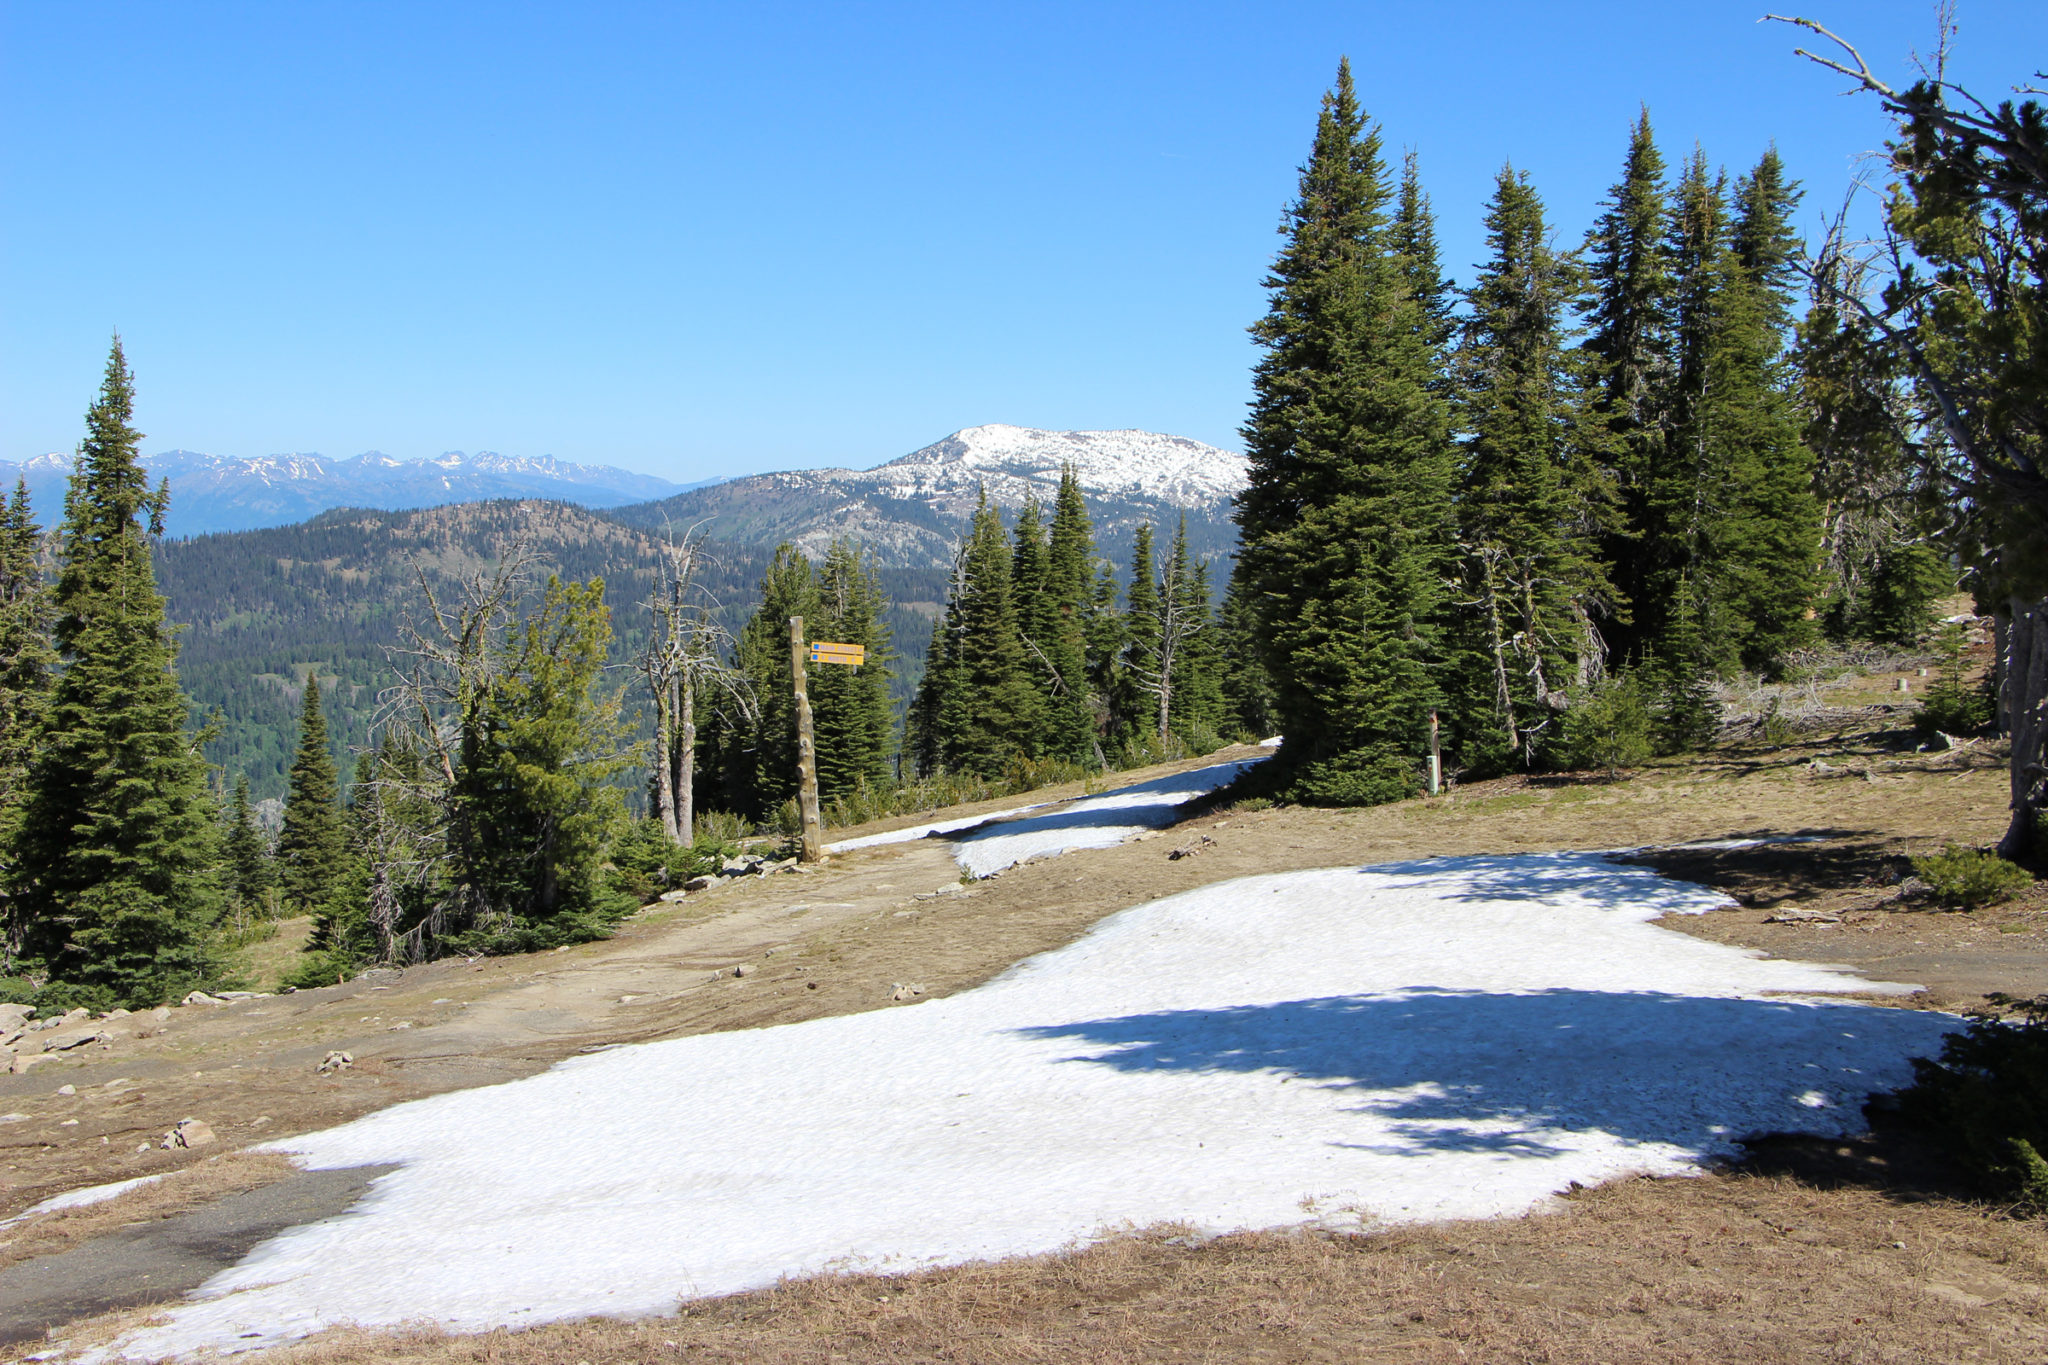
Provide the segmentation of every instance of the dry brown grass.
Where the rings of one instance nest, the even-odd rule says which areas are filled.
[[[1958,1201],[1905,1201],[1863,1188],[1826,1190],[1775,1176],[1719,1175],[1690,1180],[1633,1180],[1572,1196],[1556,1214],[1359,1234],[1265,1233],[1201,1239],[1170,1228],[1117,1238],[1068,1254],[895,1276],[833,1275],[685,1306],[680,1316],[632,1322],[594,1320],[460,1338],[425,1329],[382,1334],[346,1329],[256,1357],[267,1365],[612,1365],[657,1361],[850,1362],[964,1361],[1106,1365],[1156,1361],[1653,1362],[2040,1362],[2048,1335],[2048,1231]]]
[[[103,1202],[32,1216],[0,1231],[0,1268],[35,1257],[64,1251],[77,1244],[125,1226],[173,1218],[237,1193],[273,1183],[298,1172],[288,1157],[272,1153],[232,1151],[173,1170],[157,1180]]]

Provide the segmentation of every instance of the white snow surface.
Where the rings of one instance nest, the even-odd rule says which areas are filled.
[[[1104,1231],[1176,1220],[1215,1230],[1328,1221],[1347,1226],[1519,1213],[1567,1186],[1635,1172],[1687,1173],[1752,1129],[1844,1132],[1867,1090],[1898,1085],[1958,1020],[1927,1012],[1777,995],[1870,989],[1846,971],[1759,956],[1650,925],[1653,916],[1726,904],[1715,893],[1590,853],[1454,859],[1266,875],[1217,884],[1119,912],[1071,945],[1026,961],[985,986],[943,999],[849,1016],[615,1048],[513,1083],[434,1096],[280,1144],[316,1169],[399,1162],[350,1214],[285,1232],[115,1350],[132,1358],[260,1346],[348,1320],[377,1327],[426,1320],[464,1331],[596,1314],[626,1316],[672,1312],[679,1299],[769,1285],[782,1276],[853,1267],[894,1270],[1053,1250]]]
[[[21,1213],[0,1223],[0,1227],[10,1226],[31,1217],[73,1208],[85,1207],[111,1199],[135,1189],[155,1183],[164,1177],[160,1173],[71,1190],[35,1204]]]
[[[951,834],[996,821],[1007,820],[1032,811],[1039,810],[1052,803],[1036,803],[1029,805],[1005,809],[973,816],[923,824],[883,833],[839,841],[825,845],[826,853],[842,853],[864,848],[917,840],[936,835]]]
[[[866,484],[897,498],[923,498],[986,486],[998,502],[1014,501],[1025,489],[1058,484],[1063,467],[1071,463],[1084,490],[1101,494],[1157,498],[1180,507],[1211,506],[1227,500],[1247,486],[1246,457],[1187,438],[1133,429],[1106,431],[1053,431],[1002,424],[990,424],[961,430],[937,442],[871,470],[839,474],[845,482]]]
[[[1177,806],[1230,782],[1260,759],[1212,765],[1132,785],[1104,795],[1077,800],[1047,814],[1006,821],[960,840],[955,858],[972,877],[984,878],[1023,861],[1081,849],[1110,847],[1146,830],[1173,824]]]

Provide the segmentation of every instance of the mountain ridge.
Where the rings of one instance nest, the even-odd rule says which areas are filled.
[[[575,464],[552,456],[512,457],[490,452],[445,451],[441,456],[403,460],[374,450],[338,460],[307,451],[243,458],[172,449],[144,460],[150,479],[169,479],[172,495],[166,530],[173,537],[291,525],[336,507],[362,507],[396,512],[450,503],[516,498],[555,499],[598,508],[670,496],[697,487],[612,467]],[[52,523],[61,507],[73,457],[48,452],[22,461],[0,461],[0,484],[26,480],[40,521]]]

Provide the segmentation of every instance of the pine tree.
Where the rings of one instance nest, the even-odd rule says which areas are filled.
[[[20,816],[25,780],[49,702],[55,656],[49,641],[51,599],[41,571],[40,530],[33,520],[25,481],[18,483],[12,500],[0,508],[0,867],[4,867]],[[9,963],[20,948],[10,937],[5,946]]]
[[[1790,250],[1785,220],[1796,197],[1772,152],[1738,188],[1741,212],[1730,219],[1725,177],[1710,177],[1703,155],[1696,154],[1678,185],[1669,252],[1674,274],[1675,366],[1670,433],[1648,499],[1645,539],[1652,563],[1651,593],[1655,602],[1674,602],[1677,582],[1688,582],[1714,670],[1760,666],[1809,635],[1808,609],[1815,595],[1819,516],[1812,494],[1812,458],[1799,439],[1799,422],[1781,356],[1789,311],[1784,282]],[[1657,629],[1658,650],[1668,652],[1669,617]]]
[[[319,914],[346,880],[349,853],[345,818],[339,802],[337,774],[330,747],[317,670],[309,670],[306,678],[299,745],[288,778],[288,791],[276,851],[281,902],[291,914]]]
[[[1569,689],[1601,672],[1604,662],[1592,621],[1612,598],[1596,538],[1610,499],[1604,476],[1585,448],[1596,432],[1567,345],[1565,317],[1583,290],[1577,263],[1553,248],[1540,199],[1523,174],[1503,169],[1485,218],[1490,254],[1468,295],[1469,312],[1458,362],[1463,425],[1470,434],[1464,452],[1461,541],[1467,610],[1460,627],[1470,664],[1460,670],[1473,694],[1457,709],[1462,761],[1476,772],[1537,764],[1539,748],[1553,743]]]
[[[149,490],[137,456],[141,434],[131,426],[134,384],[117,337],[82,442],[67,501],[54,600],[56,641],[63,663],[30,769],[11,877],[11,899],[23,952],[52,977],[101,1000],[149,1006],[198,985],[216,969],[207,944],[221,908],[215,869],[217,831],[202,758],[189,727],[189,705],[173,671],[175,644],[156,586],[148,531],[159,527],[168,494]]]
[[[702,728],[704,756],[699,771],[699,783],[717,794],[711,804],[757,820],[766,819],[797,794],[797,740],[788,628],[789,617],[800,616],[809,622],[823,614],[816,575],[808,560],[787,542],[777,548],[761,581],[761,604],[740,631],[734,660],[752,698],[751,710],[743,711],[723,698],[706,698],[712,721]]]
[[[1656,637],[1663,610],[1656,590],[1667,588],[1655,566],[1654,547],[1639,531],[1650,523],[1651,484],[1662,462],[1673,373],[1670,330],[1672,280],[1666,239],[1668,212],[1665,167],[1645,108],[1633,129],[1621,179],[1613,186],[1604,211],[1589,234],[1585,248],[1592,291],[1588,306],[1589,333],[1583,345],[1597,373],[1607,427],[1613,438],[1611,464],[1622,514],[1603,539],[1602,556],[1613,565],[1618,599],[1630,605],[1629,615],[1611,628],[1617,653],[1632,654]]]
[[[608,899],[599,878],[605,847],[623,809],[613,778],[625,767],[618,699],[599,690],[612,633],[602,580],[566,584],[551,576],[539,606],[513,627],[500,647],[489,684],[468,700],[461,721],[460,760],[454,792],[457,866],[476,918],[478,946],[499,944],[527,948],[601,937],[615,913],[634,908]]]
[[[228,812],[222,847],[225,888],[242,913],[263,908],[269,888],[276,884],[275,869],[267,843],[255,821],[246,775],[238,775]]]
[[[1205,752],[1217,746],[1223,714],[1217,631],[1213,617],[1208,564],[1196,562],[1188,544],[1186,518],[1184,512],[1160,574],[1159,598],[1161,651],[1170,683],[1169,732],[1195,752]]]
[[[962,595],[959,600],[959,686],[963,689],[957,723],[948,737],[944,766],[955,771],[990,776],[1001,774],[1015,758],[1038,755],[1040,696],[1029,671],[1010,578],[1011,555],[997,511],[983,496],[975,514],[963,555]]]
[[[1237,502],[1248,601],[1256,604],[1285,745],[1278,759],[1295,795],[1316,801],[1358,803],[1395,799],[1420,785],[1431,711],[1439,705],[1452,540],[1452,449],[1441,352],[1429,297],[1417,296],[1417,266],[1389,228],[1389,189],[1378,134],[1358,108],[1347,62],[1321,109],[1315,143],[1282,231],[1287,239],[1268,279],[1269,312],[1252,330],[1264,353],[1256,366],[1253,413],[1245,428],[1250,483]]]
[[[1218,665],[1225,718],[1223,727],[1228,738],[1251,742],[1272,736],[1277,725],[1271,680],[1267,673],[1259,638],[1260,625],[1241,575],[1233,568],[1218,615]]]
[[[818,779],[821,796],[828,801],[862,789],[885,786],[892,774],[894,720],[888,685],[893,677],[890,632],[883,619],[887,604],[874,571],[848,540],[833,541],[818,576],[819,616],[806,619],[807,637],[865,646],[866,662],[857,669],[829,664],[806,670],[814,714]]]
[[[1039,653],[1045,711],[1044,752],[1049,756],[1080,763],[1102,763],[1088,673],[1091,568],[1094,557],[1092,529],[1076,470],[1071,464],[1063,468],[1051,525],[1043,584],[1035,597],[1026,600],[1026,633]]]
[[[1121,744],[1163,744],[1168,733],[1163,699],[1170,690],[1163,682],[1159,586],[1155,577],[1154,533],[1149,523],[1136,528],[1123,624],[1124,652],[1119,676],[1123,685],[1115,710],[1112,733]]]

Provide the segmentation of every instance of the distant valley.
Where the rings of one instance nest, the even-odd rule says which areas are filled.
[[[433,474],[401,466],[382,496],[398,489],[428,506],[328,509],[290,524],[173,537],[158,546],[159,578],[174,620],[186,626],[178,669],[199,709],[221,713],[224,728],[208,754],[231,773],[247,773],[259,798],[281,796],[306,668],[317,666],[329,688],[338,746],[361,746],[390,673],[386,653],[419,597],[418,573],[445,591],[515,538],[530,541],[552,569],[571,579],[605,578],[615,626],[614,662],[628,663],[646,627],[644,604],[659,540],[688,531],[706,537],[709,565],[704,584],[733,630],[752,612],[762,571],[776,545],[790,540],[815,559],[839,535],[871,551],[892,606],[888,616],[898,652],[899,701],[915,686],[934,621],[943,609],[954,549],[981,489],[1005,509],[1007,523],[1028,494],[1049,503],[1065,464],[1081,477],[1102,555],[1125,572],[1136,526],[1150,522],[1166,533],[1185,514],[1196,552],[1215,558],[1235,546],[1230,498],[1243,484],[1243,457],[1186,439],[1135,431],[1062,433],[992,425],[971,428],[870,471],[820,470],[745,477],[600,512],[559,493],[486,499],[430,496],[435,476],[456,487],[494,472],[470,460]],[[321,481],[273,472],[269,484],[191,478],[192,467],[158,460],[150,472],[173,479],[173,532],[179,504],[221,499],[212,519],[262,518]],[[62,482],[36,498],[46,525],[61,506]],[[375,467],[358,466],[345,475],[373,483]],[[578,486],[593,500],[608,486],[587,479]],[[232,503],[243,495],[260,499],[252,508]],[[586,467],[553,465],[585,477]]]

